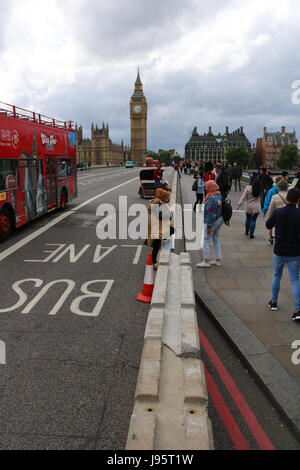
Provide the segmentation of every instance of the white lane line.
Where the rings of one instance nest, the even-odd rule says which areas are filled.
[[[43,227],[29,235],[1,253],[0,254],[0,262],[2,261],[15,252],[21,248],[26,245],[39,236],[57,224],[61,221],[78,211],[82,208],[100,198],[108,194],[113,191],[118,189],[140,178],[134,178],[124,183],[114,187],[102,193],[97,195],[81,204],[77,206],[73,209],[64,213],[48,223]]]

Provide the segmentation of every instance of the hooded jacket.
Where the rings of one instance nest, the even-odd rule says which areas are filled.
[[[170,227],[174,227],[173,214],[169,207],[166,203],[166,198],[155,197],[148,206],[148,233],[147,246],[151,247],[154,240],[167,240],[170,236]],[[168,192],[161,190],[157,190],[156,193],[157,196],[164,196],[163,192],[168,194]]]
[[[268,192],[265,198],[264,207],[262,211],[265,215],[267,213],[273,196],[279,193],[279,190],[277,184],[275,184]]]

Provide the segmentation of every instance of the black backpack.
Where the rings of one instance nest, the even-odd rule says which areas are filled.
[[[224,220],[225,225],[229,226],[233,211],[232,208],[231,201],[228,199],[226,199],[226,200],[222,202],[222,216]]]

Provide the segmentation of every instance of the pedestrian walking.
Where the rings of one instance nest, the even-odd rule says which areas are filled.
[[[230,164],[226,167],[226,171],[229,179],[230,186],[230,190],[228,191],[231,191],[232,185],[233,176],[232,172],[233,168],[232,170],[232,165]]]
[[[266,168],[261,168],[260,171],[258,178],[261,183],[262,188],[261,199],[261,207],[263,210],[265,201],[266,196],[270,189],[272,189],[274,183],[272,178],[267,172]]]
[[[239,191],[241,191],[241,184],[242,170],[240,166],[236,163],[234,163],[234,166],[232,170],[232,174],[235,185],[235,191],[237,191],[237,186],[239,187]]]
[[[227,171],[226,171],[225,167],[221,167],[220,171],[217,175],[216,180],[217,185],[219,186],[222,198],[222,199],[223,204],[226,200],[230,191],[230,182]]]
[[[196,202],[195,202],[193,210],[196,211],[196,208],[197,204],[203,205],[204,195],[205,182],[203,178],[203,171],[202,173],[201,171],[199,176],[197,176],[197,181],[196,198]]]
[[[178,164],[176,164],[174,168],[178,175],[179,179],[181,179],[182,175],[181,177],[180,169],[180,165]]]
[[[205,182],[207,182],[211,180],[215,181],[216,177],[216,176],[213,170],[213,166],[212,162],[207,162],[205,163],[204,178]]]
[[[221,247],[219,239],[219,234],[221,227],[224,222],[222,215],[222,197],[218,186],[215,181],[212,180],[205,183],[205,188],[206,194],[204,212],[204,245],[203,247],[204,261],[198,264],[197,267],[202,268],[209,268],[213,265],[220,266],[223,264]],[[210,244],[211,240],[213,244],[216,259],[214,261],[210,261]]]
[[[260,204],[260,195],[261,187],[260,183],[258,179],[254,179],[252,185],[247,186],[237,206],[238,211],[244,202],[245,203],[246,221],[246,227],[245,232],[246,236],[250,235],[250,239],[254,239],[254,234],[256,226],[256,221],[261,209]]]
[[[267,215],[268,220],[269,219],[275,210],[280,208],[285,207],[288,187],[288,183],[285,178],[281,178],[277,183],[278,190],[279,190],[278,194],[273,195]],[[273,229],[269,229],[269,240],[271,244],[272,246],[274,242],[273,232]]]
[[[300,281],[299,277],[300,267],[300,210],[296,207],[300,200],[300,191],[297,189],[291,189],[287,194],[285,207],[275,210],[265,224],[268,230],[275,228],[275,242],[273,260],[273,267],[272,298],[267,306],[273,311],[278,311],[278,301],[280,289],[280,284],[284,266],[287,264],[291,281],[294,300],[294,313],[291,320],[300,321]]]
[[[264,199],[264,204],[262,209],[262,213],[263,217],[265,217],[269,209],[270,204],[273,196],[279,193],[279,189],[278,188],[277,183],[283,179],[281,176],[277,176],[275,180],[275,184],[268,192]],[[263,187],[261,187],[261,191],[264,191]],[[260,178],[259,181],[261,182]]]

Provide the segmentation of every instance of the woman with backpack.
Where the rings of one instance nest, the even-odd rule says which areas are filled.
[[[245,208],[246,216],[246,229],[245,233],[247,237],[250,233],[250,239],[254,239],[254,233],[256,226],[256,221],[261,209],[261,198],[260,200],[261,192],[261,183],[258,178],[255,178],[252,183],[252,185],[247,186],[242,196],[242,197],[237,206],[238,211],[244,202],[246,206]]]
[[[205,183],[206,196],[205,200],[204,217],[204,244],[203,249],[204,257],[204,261],[198,264],[197,267],[202,268],[210,268],[211,265],[222,266],[222,254],[219,239],[219,235],[220,229],[224,221],[222,214],[222,197],[218,186],[215,181],[211,180]],[[214,248],[216,258],[215,261],[210,262],[210,242],[212,241]]]

